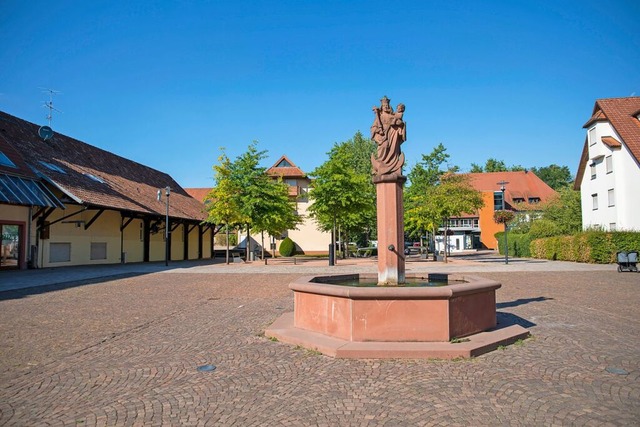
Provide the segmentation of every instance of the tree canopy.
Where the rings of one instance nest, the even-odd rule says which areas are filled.
[[[320,230],[329,231],[333,229],[334,224],[349,233],[363,233],[375,228],[376,215],[375,188],[371,179],[371,154],[375,152],[375,143],[357,132],[352,139],[341,143],[336,143],[328,154],[329,159],[310,173],[312,179],[309,197],[313,202],[309,209],[310,216],[314,219]]]
[[[552,163],[551,165],[543,167],[532,167],[531,171],[551,187],[556,190],[569,186],[573,183],[573,178],[569,169],[567,166],[560,166]]]
[[[265,232],[274,235],[296,227],[303,220],[296,213],[294,202],[289,198],[287,185],[280,180],[275,180],[266,173],[266,168],[260,166],[260,162],[266,157],[266,151],[258,151],[256,140],[249,145],[246,152],[240,155],[232,162],[228,159],[223,148],[218,164],[213,166],[214,172],[215,186],[208,195],[208,215],[207,222],[228,225],[242,225],[248,232],[250,228],[256,232]]]
[[[504,161],[493,158],[488,158],[484,166],[473,163],[472,162],[470,172],[472,173],[495,172],[520,171],[526,170],[525,168],[519,165],[507,166]]]

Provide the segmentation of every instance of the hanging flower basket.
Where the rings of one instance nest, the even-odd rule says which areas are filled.
[[[515,216],[514,212],[509,210],[498,210],[494,212],[494,221],[499,224],[505,224],[513,220]]]

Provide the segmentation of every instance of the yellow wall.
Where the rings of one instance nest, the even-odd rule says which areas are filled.
[[[16,221],[28,223],[29,213],[29,208],[24,206],[9,205],[5,204],[0,204],[0,211],[1,209],[0,220]]]
[[[84,224],[88,223],[96,214],[98,210],[88,210],[81,212],[83,208],[76,206],[69,206],[64,210],[58,209],[46,219],[49,223],[75,212],[80,213],[50,226],[50,238],[39,241],[40,251],[38,258],[38,267],[51,267],[94,264],[112,264],[121,262],[121,251],[125,253],[125,263],[144,262],[144,237],[143,220],[134,218],[123,231],[122,247],[120,230],[121,222],[121,214],[117,211],[104,211],[100,217],[85,231]],[[165,261],[165,251],[164,228],[160,232],[150,235],[149,256],[149,262]],[[171,260],[183,260],[184,256],[183,229],[184,225],[180,225],[172,232]],[[51,250],[50,243],[70,243],[70,261],[54,262],[50,261]],[[198,227],[194,227],[189,236],[188,259],[198,259]],[[13,209],[6,214],[3,204],[2,218],[12,219],[25,221],[28,216],[28,208]],[[106,243],[107,253],[106,259],[90,259],[92,243]],[[209,241],[211,232],[209,229],[203,236],[203,247],[202,252],[203,258],[209,258],[211,254]],[[31,244],[36,245],[36,223],[32,222]],[[79,227],[70,221],[84,221]]]
[[[120,235],[119,230],[121,218],[119,212],[105,211],[86,231],[83,225],[90,221],[98,211],[92,210],[87,210],[50,226],[50,239],[40,240],[40,252],[38,262],[39,267],[51,267],[90,264],[108,264],[120,262]],[[50,243],[67,243],[71,244],[70,261],[62,262],[50,262]],[[95,260],[90,259],[91,242],[106,243],[107,251],[107,259]],[[81,211],[82,207],[70,206],[65,210],[56,209],[46,220],[52,222],[72,213]],[[67,221],[85,221],[79,227]]]

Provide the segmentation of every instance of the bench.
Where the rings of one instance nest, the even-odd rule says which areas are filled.
[[[279,257],[275,258],[271,258],[272,261],[278,261],[289,262],[293,262],[294,265],[297,265],[297,262],[295,257]],[[268,258],[265,257],[264,262],[266,266],[268,263]]]

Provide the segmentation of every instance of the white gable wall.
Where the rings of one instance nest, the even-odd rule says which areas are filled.
[[[601,137],[610,136],[622,142],[622,139],[608,122],[598,122],[587,130],[588,139],[589,159],[585,168],[581,184],[582,211],[583,229],[594,228],[625,230],[640,230],[640,167],[625,145],[620,148],[611,148],[601,142]],[[607,174],[606,167],[606,159],[611,155],[612,171]],[[609,206],[609,192],[612,188],[614,193],[614,201],[613,206]],[[593,193],[598,195],[598,209],[593,209]],[[591,178],[591,164],[595,164],[596,172],[595,180]],[[592,136],[596,142],[592,146]],[[595,135],[591,132],[595,128]]]

